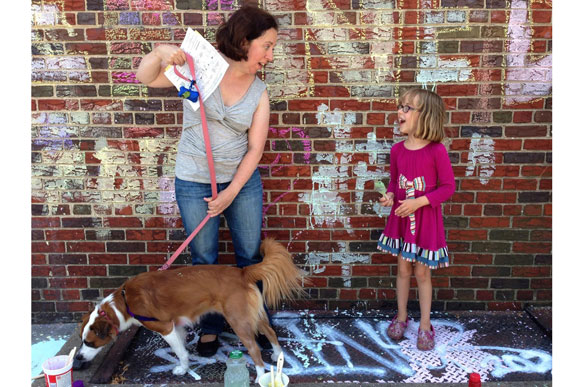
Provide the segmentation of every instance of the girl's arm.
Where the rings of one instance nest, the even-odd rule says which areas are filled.
[[[443,202],[451,198],[456,189],[453,170],[451,164],[447,151],[442,144],[438,144],[435,148],[435,163],[437,172],[438,186],[435,190],[426,194],[425,196],[433,207],[438,206]]]
[[[136,78],[142,83],[150,87],[160,87],[158,88],[174,86],[173,85],[170,80],[164,75],[165,69],[168,65],[183,65],[186,61],[185,52],[178,47],[170,45],[159,45],[142,59],[136,74]]]
[[[390,158],[390,177],[389,184],[387,189],[387,193],[391,192],[391,193],[395,194],[398,186],[398,168],[396,162],[396,158],[395,153],[397,148],[394,145],[391,149]]]
[[[270,114],[270,106],[269,99],[266,89],[262,95],[259,103],[253,117],[251,126],[248,131],[248,151],[240,163],[232,181],[226,189],[220,192],[215,200],[208,198],[203,199],[208,203],[208,213],[212,216],[217,216],[229,206],[242,188],[254,172],[262,156],[265,144],[267,138]]]

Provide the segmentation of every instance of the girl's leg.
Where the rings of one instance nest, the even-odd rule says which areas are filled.
[[[397,304],[398,308],[397,317],[398,320],[404,322],[406,321],[408,315],[407,310],[407,305],[409,296],[410,286],[410,281],[413,270],[412,263],[404,260],[400,254],[398,257],[398,266],[396,282],[397,292],[396,290],[397,300]]]
[[[415,276],[418,284],[419,300],[421,314],[420,329],[424,331],[430,331],[431,324],[430,319],[432,296],[431,269],[427,266],[419,263],[417,263],[415,267]]]

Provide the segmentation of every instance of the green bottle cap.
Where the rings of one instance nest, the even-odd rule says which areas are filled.
[[[243,357],[243,355],[241,351],[239,350],[234,350],[229,354],[229,358],[232,359],[239,359]]]

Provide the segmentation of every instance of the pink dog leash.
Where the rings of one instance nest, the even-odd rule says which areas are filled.
[[[185,80],[192,83],[198,91],[199,95],[200,112],[206,150],[206,154],[208,162],[208,166],[210,173],[210,177],[212,193],[212,199],[217,198],[217,187],[215,170],[209,135],[204,107],[200,90],[195,79],[195,71],[193,58],[189,54],[185,53],[192,77],[192,81],[188,79],[180,73],[176,66],[173,67],[176,75]],[[197,227],[181,245],[165,264],[162,267],[158,269],[159,271],[168,269],[174,261],[203,227],[207,222],[211,216],[208,214]]]

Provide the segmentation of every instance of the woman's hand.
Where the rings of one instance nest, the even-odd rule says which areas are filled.
[[[391,192],[387,192],[386,194],[382,196],[379,200],[379,204],[384,207],[389,207],[393,205],[394,203],[394,194]]]
[[[208,203],[208,209],[207,214],[213,217],[218,216],[232,203],[236,195],[232,192],[234,191],[226,189],[218,193],[218,195],[214,200],[211,197],[203,199]]]
[[[163,66],[172,65],[183,65],[187,60],[185,52],[181,48],[171,45],[159,45],[152,51],[156,56],[161,59]]]
[[[139,67],[136,73],[136,78],[142,83],[150,87],[168,87],[173,86],[172,82],[164,75],[165,69],[168,65],[183,65],[186,61],[186,56],[184,51],[176,46],[163,44],[156,47],[141,60]]]

